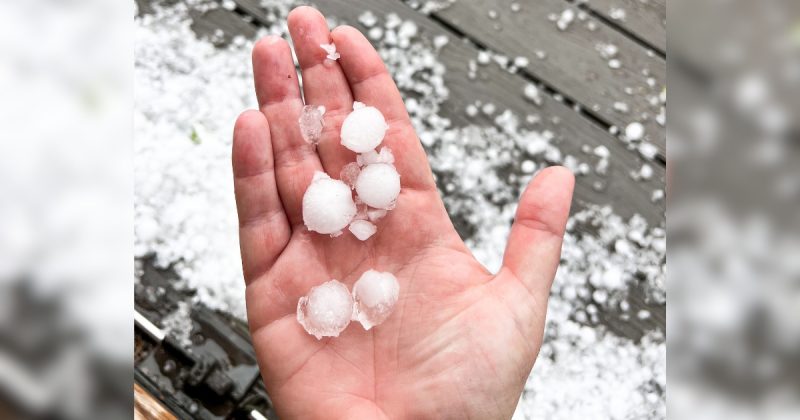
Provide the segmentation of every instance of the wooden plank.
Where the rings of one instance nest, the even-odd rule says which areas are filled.
[[[252,38],[257,34],[257,30],[255,26],[243,20],[240,15],[226,9],[219,8],[203,12],[192,10],[189,14],[192,19],[191,29],[199,36],[208,38],[217,46],[223,46],[229,44],[237,36],[243,36],[248,38]]]
[[[637,213],[645,217],[651,224],[660,224],[664,219],[664,202],[654,203],[650,199],[653,190],[663,188],[664,170],[659,164],[650,163],[654,170],[654,179],[646,183],[632,180],[629,173],[639,169],[644,162],[636,153],[626,149],[622,142],[566,105],[544,95],[542,106],[536,106],[527,101],[521,93],[528,81],[522,77],[512,74],[495,66],[482,66],[480,77],[476,80],[468,79],[468,61],[476,56],[479,50],[472,44],[459,42],[442,26],[401,3],[393,0],[374,0],[367,2],[344,0],[328,0],[318,7],[325,14],[363,30],[367,29],[358,22],[358,16],[367,9],[380,16],[390,13],[395,13],[404,20],[414,20],[424,37],[433,37],[439,35],[451,35],[451,42],[441,51],[439,59],[447,68],[446,84],[450,91],[449,99],[443,104],[443,115],[452,120],[453,126],[466,126],[472,124],[493,125],[491,119],[484,116],[468,117],[463,110],[477,99],[494,103],[499,111],[508,109],[522,117],[528,114],[537,114],[541,116],[543,128],[553,131],[560,142],[558,146],[564,153],[573,155],[584,161],[585,155],[581,150],[583,145],[595,146],[604,145],[611,151],[612,160],[608,178],[593,175],[578,177],[576,188],[576,203],[611,204],[617,213],[626,218]],[[236,0],[242,9],[259,10],[258,0]],[[598,180],[606,181],[608,186],[605,191],[596,191],[593,185]],[[554,120],[561,121],[555,125]]]
[[[174,420],[177,418],[168,410],[154,397],[146,391],[138,384],[134,382],[134,419],[139,420]]]
[[[589,0],[581,4],[581,8],[586,8],[600,15],[649,44],[658,49],[662,56],[666,51],[666,39],[667,33],[666,29],[667,11],[665,0]],[[615,9],[625,10],[625,17],[621,19],[615,19],[611,11]]]
[[[578,10],[561,0],[539,0],[534,4],[523,5],[519,11],[513,11],[507,6],[500,7],[492,0],[474,0],[455,3],[451,6],[432,15],[446,24],[461,31],[472,40],[494,51],[510,56],[523,56],[530,59],[530,63],[523,73],[532,78],[541,80],[581,105],[603,121],[622,128],[637,120],[645,125],[647,139],[659,148],[661,154],[665,156],[666,144],[665,129],[654,120],[659,108],[650,104],[649,100],[660,93],[666,82],[665,60],[654,54],[648,54],[647,50],[631,39],[590,15],[582,21],[577,18],[563,31],[558,29],[555,23],[549,20],[549,16],[571,8],[577,16]],[[621,67],[614,69],[609,66],[609,59],[602,57],[597,48],[599,44],[614,44],[617,48]],[[631,110],[625,113],[614,110],[615,102],[625,102]],[[548,54],[545,59],[536,59],[537,50]],[[643,121],[642,114],[647,114],[648,121]],[[495,19],[487,16],[494,11]]]

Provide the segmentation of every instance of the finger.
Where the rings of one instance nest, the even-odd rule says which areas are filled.
[[[303,94],[306,105],[325,105],[326,111],[324,117],[325,127],[316,150],[326,171],[337,178],[342,167],[355,159],[354,155],[340,144],[339,131],[343,120],[352,109],[353,100],[347,80],[338,62],[327,58],[327,53],[320,45],[333,43],[324,16],[313,7],[302,6],[293,10],[288,17],[288,25],[303,76]]]
[[[303,105],[289,45],[285,40],[275,36],[267,36],[255,44],[253,51],[253,66],[256,91],[261,111],[267,116],[271,136],[277,187],[287,216],[292,226],[302,223],[301,203],[303,194],[311,180],[315,171],[323,169],[312,145],[306,142],[300,134],[298,120]]]
[[[331,34],[341,56],[339,60],[355,100],[377,108],[382,112],[389,126],[383,144],[392,150],[396,158],[395,165],[401,175],[401,182],[404,187],[434,190],[435,186],[425,152],[416,135],[405,108],[401,95],[380,56],[365,37],[355,28],[348,26],[339,26]]]
[[[239,220],[239,236],[244,276],[248,283],[271,267],[288,242],[291,232],[281,203],[276,184],[268,123],[263,114],[257,111],[247,111],[240,116],[235,124],[232,157],[235,195]]]
[[[531,181],[520,199],[514,223],[512,227],[504,257],[503,265],[513,273],[534,295],[539,297],[544,301],[548,295],[560,258],[561,245],[571,203],[574,184],[574,177],[570,171],[563,167],[551,167],[545,169]]]

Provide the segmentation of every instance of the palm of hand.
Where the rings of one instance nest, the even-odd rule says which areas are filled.
[[[308,103],[326,105],[326,129],[316,152],[300,138],[296,119],[302,105],[288,44],[276,38],[265,38],[254,47],[254,71],[261,112],[245,112],[236,123],[233,158],[242,256],[247,288],[248,319],[266,386],[281,415],[292,418],[343,417],[347,418],[510,417],[541,342],[547,295],[555,270],[572,189],[572,175],[561,169],[547,169],[534,180],[522,198],[501,271],[496,275],[489,274],[471,255],[452,226],[434,185],[426,160],[395,87],[376,52],[356,29],[342,27],[329,34],[324,18],[312,8],[299,8],[289,16],[289,25],[304,76],[304,97]],[[325,170],[336,178],[341,167],[355,157],[338,143],[338,127],[356,99],[381,109],[390,126],[384,144],[394,150],[403,188],[396,208],[377,223],[378,233],[363,243],[347,233],[336,239],[310,232],[303,226],[300,205],[303,193],[315,170]],[[389,320],[367,332],[354,322],[337,338],[314,339],[295,321],[297,299],[314,286],[334,277],[350,287],[365,270],[391,271],[400,281],[400,298]],[[325,62],[320,44],[331,42],[332,37],[341,53],[340,63]]]

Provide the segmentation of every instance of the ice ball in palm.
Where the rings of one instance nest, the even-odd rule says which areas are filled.
[[[387,272],[380,272],[373,270],[367,270],[353,286],[353,299],[355,303],[355,319],[361,323],[363,327],[367,330],[384,322],[390,316],[399,297],[399,284],[396,277],[392,274]]]
[[[301,297],[298,302],[297,311],[297,319],[307,332],[319,339],[323,337],[337,337],[349,324],[353,316],[353,298],[346,285],[334,279],[311,289],[307,296]]]
[[[364,153],[375,149],[382,141],[388,127],[382,114],[376,107],[364,106],[354,109],[345,119],[340,130],[341,144],[356,153]]]
[[[359,199],[369,206],[378,209],[392,209],[400,193],[400,176],[396,169],[393,165],[385,163],[377,163],[365,166],[359,174],[355,184],[355,189],[358,195]]]
[[[376,233],[377,228],[374,224],[369,221],[365,220],[355,220],[350,224],[349,229],[354,236],[358,239],[362,241],[366,240]]]
[[[356,206],[352,198],[351,188],[342,181],[332,179],[322,172],[317,172],[303,197],[302,203],[303,219],[306,226],[309,230],[324,234],[336,234],[346,227],[354,217],[357,211]]]

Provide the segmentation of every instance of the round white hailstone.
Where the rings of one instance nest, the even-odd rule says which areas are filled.
[[[638,122],[634,122],[627,125],[625,129],[625,135],[628,140],[634,140],[632,141],[640,140],[644,135],[644,126]]]
[[[396,277],[390,273],[386,272],[380,272],[373,270],[367,270],[353,286],[353,297],[355,304],[355,319],[361,323],[363,327],[367,330],[384,322],[391,314],[399,296],[399,284]]]
[[[341,144],[347,148],[357,153],[363,153],[375,149],[382,141],[388,127],[382,114],[377,108],[373,107],[365,106],[353,110],[345,119],[342,125],[340,134],[341,138]]]
[[[312,182],[304,194],[302,203],[303,219],[306,226],[309,230],[324,234],[336,234],[346,227],[356,214],[357,209],[352,197],[351,188],[341,181],[332,179],[322,172],[316,172]]]
[[[297,311],[297,319],[307,332],[319,339],[323,337],[337,337],[349,324],[353,316],[353,299],[346,285],[334,279],[311,289],[307,296],[301,297],[298,302]]]
[[[361,201],[371,207],[379,209],[392,209],[400,193],[400,176],[394,166],[390,164],[376,163],[364,167],[356,180],[355,189]]]
[[[369,221],[365,220],[355,220],[350,224],[349,229],[354,236],[359,240],[364,241],[377,232],[377,228],[374,224]]]

